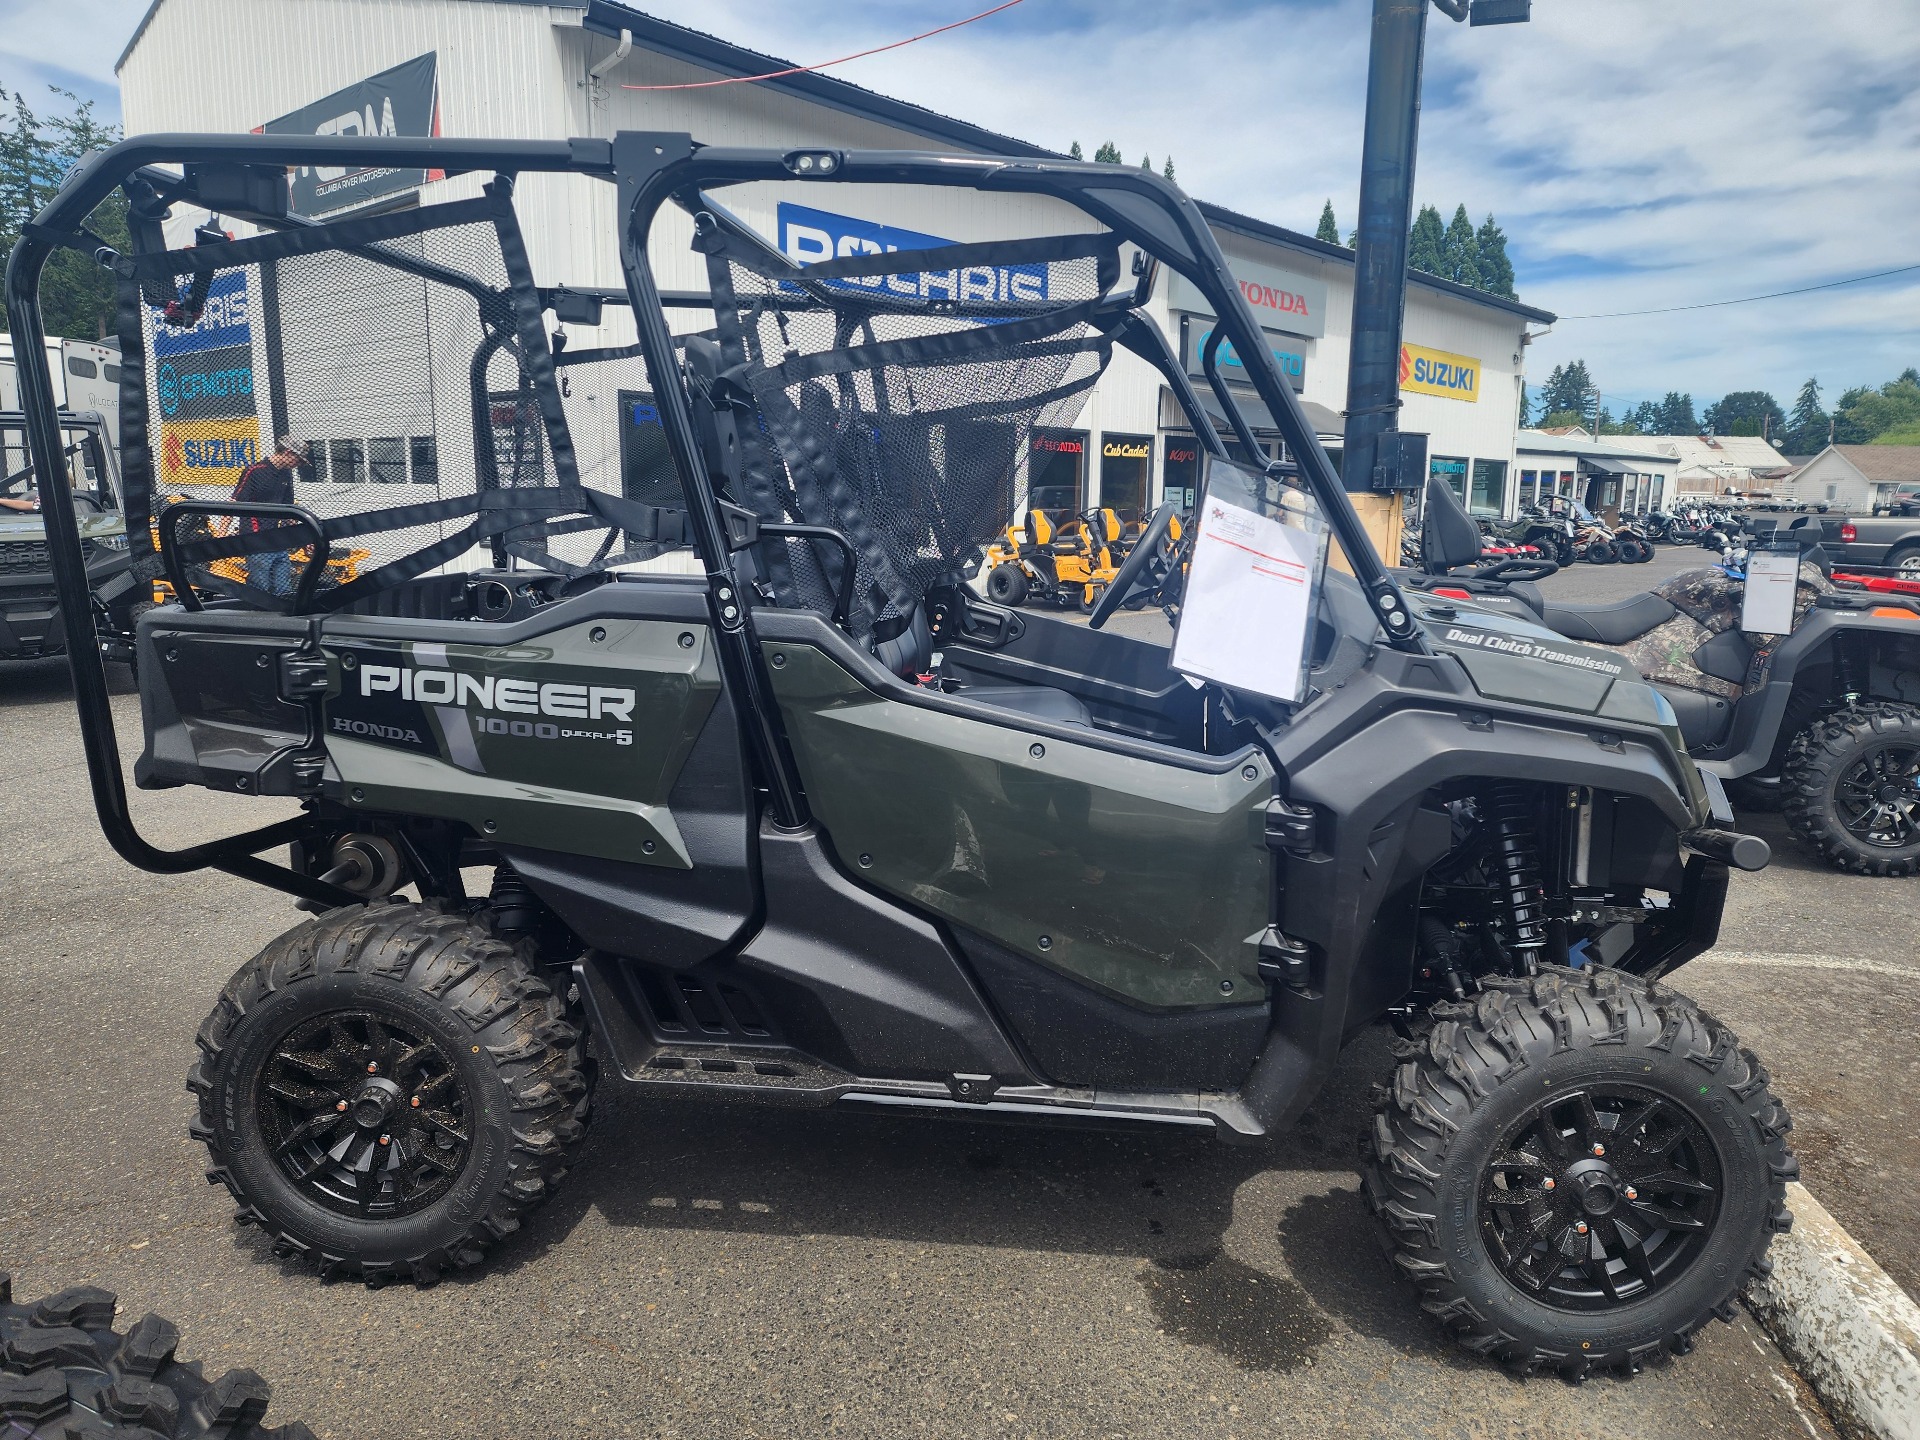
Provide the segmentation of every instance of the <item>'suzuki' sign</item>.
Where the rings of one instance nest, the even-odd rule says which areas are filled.
[[[1317,337],[1326,334],[1327,287],[1321,281],[1252,261],[1233,259],[1229,263],[1235,281],[1263,328],[1300,336]],[[1170,275],[1169,302],[1174,310],[1211,315],[1212,307],[1190,283],[1176,273]]]

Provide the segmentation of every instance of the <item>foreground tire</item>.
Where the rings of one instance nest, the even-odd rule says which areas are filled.
[[[1005,562],[995,567],[988,575],[987,590],[989,599],[996,603],[1010,607],[1018,607],[1026,599],[1028,588],[1027,576],[1017,563]]]
[[[1920,708],[1885,702],[1864,702],[1829,714],[1807,726],[1794,738],[1782,767],[1781,808],[1793,832],[1818,855],[1841,870],[1867,875],[1904,876],[1920,871]]]
[[[1783,1187],[1799,1170],[1783,1138],[1791,1120],[1767,1089],[1768,1075],[1728,1031],[1681,996],[1614,971],[1576,972],[1556,967],[1531,980],[1489,980],[1475,1000],[1434,1006],[1431,1029],[1397,1047],[1400,1062],[1360,1145],[1366,1202],[1384,1224],[1394,1264],[1416,1285],[1422,1305],[1467,1349],[1523,1372],[1552,1372],[1577,1382],[1596,1370],[1626,1373],[1691,1348],[1693,1334],[1710,1318],[1732,1319],[1734,1297],[1743,1284],[1770,1272],[1764,1256],[1774,1234],[1790,1228]]]
[[[112,1293],[92,1287],[74,1287],[33,1304],[13,1304],[8,1276],[0,1273],[0,1431],[10,1440],[66,1440],[70,1437],[124,1437],[128,1440],[154,1440],[158,1436],[197,1440],[314,1440],[306,1426],[297,1423],[267,1430],[260,1423],[269,1404],[270,1386],[253,1371],[236,1369],[208,1382],[199,1363],[175,1360],[179,1331],[152,1313],[131,1325],[124,1336],[113,1329],[116,1300]]]
[[[1598,565],[1609,565],[1617,562],[1620,557],[1616,545],[1610,541],[1599,541],[1589,544],[1584,558],[1590,563]]]
[[[209,1181],[225,1185],[238,1203],[240,1220],[263,1227],[280,1255],[307,1259],[325,1276],[361,1276],[370,1286],[401,1278],[429,1285],[450,1267],[475,1264],[558,1186],[584,1137],[591,1081],[580,1030],[521,949],[496,937],[478,919],[435,906],[389,901],[331,912],[276,939],[234,976],[196,1038],[202,1056],[187,1080],[200,1105],[191,1133],[209,1147]]]

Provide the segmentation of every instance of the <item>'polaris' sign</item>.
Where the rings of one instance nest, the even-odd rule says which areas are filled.
[[[877,255],[940,247],[955,243],[944,238],[781,201],[777,207],[778,248],[787,259],[801,265],[865,254]],[[969,266],[952,269],[839,278],[825,283],[841,288],[880,291],[922,301],[941,299],[962,302],[1043,302],[1049,298],[1047,264],[1037,263],[1008,266]]]

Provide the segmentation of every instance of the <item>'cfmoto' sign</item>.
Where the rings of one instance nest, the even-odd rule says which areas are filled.
[[[1481,362],[1478,358],[1435,350],[1404,343],[1400,352],[1399,383],[1401,390],[1467,402],[1478,402]]]

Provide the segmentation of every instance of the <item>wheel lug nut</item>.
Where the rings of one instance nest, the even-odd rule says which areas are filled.
[[[1549,1177],[1544,1180],[1543,1188],[1548,1191],[1553,1191],[1556,1187],[1556,1182],[1554,1178]]]
[[[336,1108],[337,1112],[345,1112],[348,1108],[348,1101],[342,1100],[337,1103]]]
[[[1582,1221],[1576,1224],[1576,1231],[1578,1234],[1585,1235],[1589,1233],[1589,1227],[1586,1222]]]
[[[386,1146],[390,1144],[390,1137],[386,1135],[379,1136],[379,1145]]]
[[[1591,1146],[1593,1155],[1597,1157],[1605,1155],[1605,1148],[1603,1144],[1596,1143]]]
[[[1632,1200],[1637,1200],[1637,1190],[1631,1186],[1627,1186],[1624,1193],[1627,1199]]]
[[[419,1096],[414,1096],[410,1101],[412,1108],[420,1108],[422,1102]]]
[[[367,1072],[370,1074],[376,1074],[378,1070],[377,1062],[370,1062],[367,1066]]]

